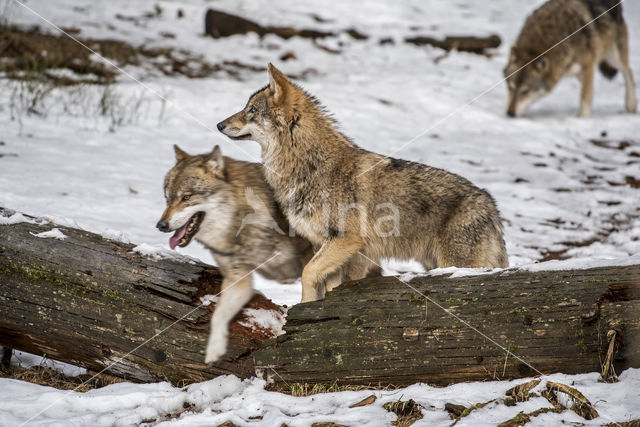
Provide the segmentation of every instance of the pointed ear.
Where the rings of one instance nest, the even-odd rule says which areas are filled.
[[[276,68],[273,64],[269,63],[268,65],[269,81],[269,86],[273,94],[274,101],[278,104],[282,102],[285,98],[287,89],[290,85],[290,83],[285,75]]]
[[[189,154],[184,151],[176,144],[174,144],[173,148],[174,148],[176,159],[178,162],[190,157],[191,157]]]
[[[207,161],[210,167],[215,171],[224,171],[225,165],[224,158],[220,148],[217,144],[212,151],[207,157]]]

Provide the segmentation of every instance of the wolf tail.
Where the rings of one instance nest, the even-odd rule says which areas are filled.
[[[599,64],[599,69],[603,76],[609,80],[613,79],[616,75],[618,71],[617,69],[612,66],[606,61],[601,61]]]

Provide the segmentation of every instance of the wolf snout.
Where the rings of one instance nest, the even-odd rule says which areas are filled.
[[[506,113],[508,117],[512,118],[516,117],[516,114],[514,110],[507,110],[507,112]]]
[[[224,122],[224,121],[217,123],[217,129],[222,132],[225,129],[226,125]]]
[[[168,222],[165,220],[160,220],[156,225],[156,226],[159,230],[163,232],[167,232],[170,231]]]

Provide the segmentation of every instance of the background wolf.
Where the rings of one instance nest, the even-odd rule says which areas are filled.
[[[588,117],[591,112],[595,66],[599,64],[601,72],[607,77],[612,79],[619,69],[625,80],[625,104],[627,112],[635,112],[637,105],[633,76],[629,64],[627,27],[622,15],[622,7],[617,0],[550,0],[532,13],[527,19],[520,34],[512,47],[509,62],[504,71],[508,86],[509,96],[507,114],[512,117],[523,113],[529,105],[551,91],[561,78],[568,76],[576,76],[581,80],[580,107],[580,117]]]
[[[283,206],[290,222],[296,230],[320,248],[303,271],[303,302],[322,297],[321,281],[329,273],[339,268],[359,253],[375,261],[385,258],[416,259],[427,269],[452,266],[465,267],[506,267],[507,259],[498,212],[490,195],[459,176],[417,163],[384,157],[359,148],[337,130],[333,121],[315,99],[293,84],[279,71],[269,63],[270,84],[250,97],[244,109],[218,124],[218,129],[233,139],[253,139],[261,145],[266,177],[279,203]],[[399,217],[397,222],[389,221],[381,224],[377,219],[395,209]]]
[[[289,224],[276,203],[272,192],[264,179],[262,164],[239,161],[223,156],[217,145],[211,153],[192,156],[174,145],[177,163],[165,177],[165,192],[167,206],[157,226],[162,232],[176,231],[170,239],[171,248],[188,246],[193,237],[209,248],[223,276],[222,291],[211,321],[211,331],[207,347],[205,362],[216,361],[226,352],[229,322],[253,296],[251,273],[255,271],[269,279],[285,282],[295,281],[301,276],[304,266],[313,256],[312,246],[307,239],[289,234]],[[343,278],[341,271],[329,280],[329,290],[341,282]],[[372,275],[379,275],[379,270],[372,267],[366,270]],[[344,275],[350,278],[350,271],[344,270]]]

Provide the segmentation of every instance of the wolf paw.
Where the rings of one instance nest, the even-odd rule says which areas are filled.
[[[205,363],[209,364],[218,361],[226,353],[227,349],[227,339],[219,339],[217,340],[210,340],[207,346],[205,358]]]

